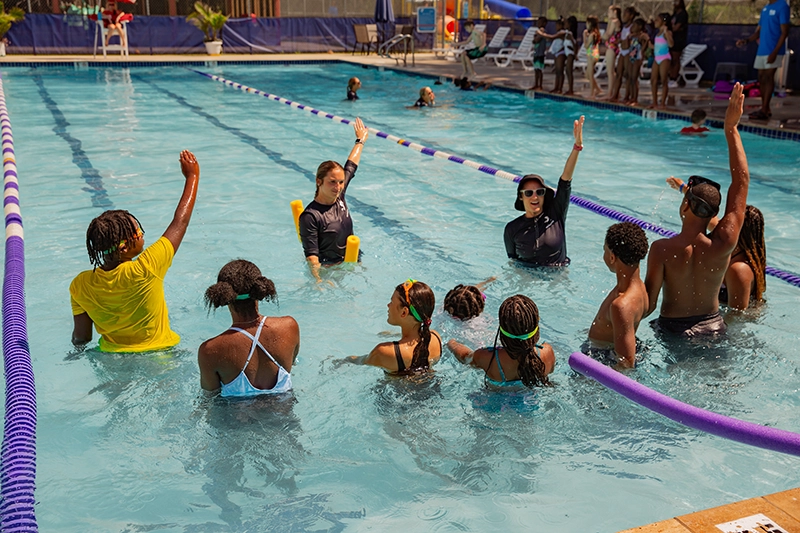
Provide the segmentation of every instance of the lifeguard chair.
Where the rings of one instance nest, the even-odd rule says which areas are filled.
[[[107,57],[107,52],[119,52],[121,56],[129,56],[129,42],[127,30],[127,24],[134,18],[131,14],[119,12],[116,8],[117,0],[109,0],[107,7],[98,14],[90,17],[96,20],[93,57],[97,57],[98,37],[102,48],[103,57]],[[111,37],[117,36],[119,40],[119,44],[111,44],[108,37],[109,29],[108,25],[117,21],[121,25],[120,29],[114,31]]]

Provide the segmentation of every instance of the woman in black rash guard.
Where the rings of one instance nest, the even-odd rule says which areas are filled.
[[[348,237],[353,234],[353,225],[345,198],[345,192],[356,171],[361,157],[362,147],[368,136],[368,130],[359,117],[355,119],[354,126],[356,140],[344,167],[334,161],[326,161],[319,165],[316,175],[316,191],[314,200],[308,204],[299,219],[300,234],[305,255],[312,273],[319,284],[322,280],[319,274],[320,266],[343,262]]]
[[[570,261],[567,255],[565,232],[565,222],[571,191],[571,183],[579,152],[583,149],[582,134],[584,115],[574,122],[574,145],[566,163],[555,192],[546,186],[542,177],[536,174],[530,174],[523,177],[518,184],[517,197],[514,205],[516,210],[526,212],[522,216],[508,223],[505,228],[504,241],[508,257],[517,260],[530,266],[567,266]]]

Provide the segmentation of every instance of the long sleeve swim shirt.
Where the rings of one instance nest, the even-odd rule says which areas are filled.
[[[571,192],[571,181],[559,180],[555,196],[550,192],[545,196],[546,200],[541,214],[533,218],[527,218],[524,214],[508,223],[505,228],[504,239],[507,254],[509,258],[528,263],[533,266],[567,266],[570,261],[567,255],[565,232],[565,219],[569,205],[569,200]]]
[[[300,235],[304,251],[305,257],[317,256],[321,264],[332,264],[342,262],[345,254],[347,239],[353,232],[353,225],[347,205],[345,195],[348,187],[358,167],[349,159],[344,166],[345,183],[344,188],[336,201],[330,205],[321,204],[315,200],[308,204],[299,219]]]

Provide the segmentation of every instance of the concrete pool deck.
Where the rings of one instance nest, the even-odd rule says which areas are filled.
[[[785,491],[742,501],[673,518],[648,525],[625,530],[619,533],[731,533],[735,531],[743,533],[789,533],[800,532],[800,487]],[[737,525],[742,529],[735,529]],[[727,528],[723,526],[730,524]]]
[[[189,62],[265,62],[344,61],[376,68],[383,67],[424,76],[453,78],[461,75],[461,62],[438,59],[431,53],[416,53],[413,66],[409,55],[407,67],[400,61],[375,55],[354,55],[347,53],[306,53],[302,54],[234,54],[211,56],[203,54],[135,55],[124,57],[112,54],[107,57],[87,55],[13,55],[0,58],[0,66],[69,63],[116,64],[124,63],[141,64],[162,64]],[[781,98],[775,97],[772,101],[773,116],[769,121],[748,119],[748,113],[760,108],[760,98],[746,98],[745,111],[741,124],[742,129],[770,137],[790,139],[800,141],[800,96],[791,95]],[[720,126],[727,106],[727,96],[714,94],[709,88],[685,88],[670,88],[668,109],[659,110],[658,118],[688,117],[697,107],[705,110],[712,125]],[[647,116],[647,107],[651,101],[649,85],[640,85],[640,106],[634,107],[589,98],[589,86],[579,69],[575,71],[574,96],[551,95],[546,91],[553,87],[554,77],[551,67],[546,67],[544,75],[544,91],[537,91],[534,97],[573,100],[597,107]],[[533,72],[516,67],[501,68],[480,59],[475,65],[479,80],[487,82],[493,86],[525,92],[533,83]],[[605,92],[607,80],[603,79],[599,81]],[[418,97],[412,93],[409,97],[410,104]],[[370,88],[364,87],[364,93],[368,94]],[[347,80],[343,80],[343,92]]]

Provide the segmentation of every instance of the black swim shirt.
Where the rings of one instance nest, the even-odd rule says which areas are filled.
[[[429,104],[421,97],[414,103],[414,107],[427,107]]]
[[[567,266],[570,261],[567,255],[565,232],[565,220],[571,192],[571,181],[566,181],[559,179],[556,194],[552,201],[546,201],[541,214],[534,218],[526,218],[524,214],[505,225],[504,240],[508,257],[536,266]]]
[[[348,89],[347,92],[347,99],[350,100],[350,101],[359,99],[359,98],[355,91]]]
[[[299,219],[300,234],[305,256],[317,256],[321,264],[329,264],[343,262],[345,254],[347,239],[353,232],[353,223],[346,203],[345,194],[348,186],[357,169],[356,164],[348,160],[344,167],[345,185],[339,197],[333,205],[326,205],[319,203],[315,200],[308,204]]]

